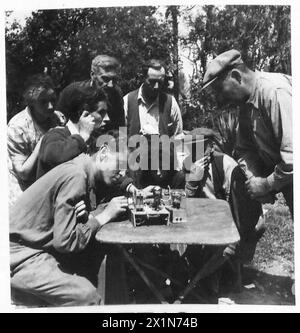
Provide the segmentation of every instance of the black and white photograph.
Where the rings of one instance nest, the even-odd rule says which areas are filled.
[[[37,311],[102,311],[108,306],[116,306],[121,312],[158,311],[201,312],[207,305],[218,311],[235,311],[245,306],[252,311],[265,311],[264,307],[277,306],[277,310],[296,311],[295,233],[294,229],[293,132],[297,131],[292,96],[292,76],[296,77],[293,31],[293,19],[297,21],[297,9],[291,2],[255,3],[188,2],[112,3],[70,1],[56,5],[46,2],[35,6],[29,2],[21,7],[5,4],[3,11],[3,74],[1,134],[2,176],[1,195],[4,218],[2,222],[0,254],[8,312]]]

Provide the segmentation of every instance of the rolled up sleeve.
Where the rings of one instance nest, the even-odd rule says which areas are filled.
[[[7,138],[8,156],[10,158],[12,169],[13,167],[14,172],[18,174],[19,177],[18,171],[17,171],[23,164],[31,154],[29,147],[29,143],[26,142],[25,134],[21,127],[13,126],[8,126],[7,134]]]
[[[293,181],[293,158],[292,115],[292,97],[290,93],[282,89],[277,89],[274,93],[271,100],[271,118],[274,134],[280,146],[280,155],[281,161],[275,166],[274,171],[267,179],[271,189],[277,191],[289,184]]]

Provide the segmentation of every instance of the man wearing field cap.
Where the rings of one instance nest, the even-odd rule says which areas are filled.
[[[276,192],[282,192],[293,216],[293,155],[292,132],[292,83],[291,76],[285,74],[253,71],[246,66],[237,50],[229,50],[219,55],[208,64],[206,72],[204,76],[202,89],[211,88],[219,105],[233,104],[240,107],[236,149],[236,156],[246,172],[247,178],[247,186],[250,196],[261,202],[270,202]]]

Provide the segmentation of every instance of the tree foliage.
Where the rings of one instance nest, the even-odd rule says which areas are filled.
[[[22,108],[23,82],[28,75],[44,71],[45,67],[53,78],[59,91],[72,81],[87,79],[89,75],[91,59],[97,54],[108,54],[116,56],[122,64],[120,85],[124,93],[136,88],[142,81],[141,64],[150,57],[163,58],[175,75],[176,87],[181,85],[180,71],[178,71],[177,32],[179,21],[184,17],[189,25],[190,33],[179,41],[184,47],[190,49],[191,59],[195,64],[195,71],[190,84],[190,100],[186,101],[184,106],[186,117],[183,122],[186,129],[202,126],[214,126],[215,122],[213,115],[219,115],[223,110],[218,110],[211,97],[199,92],[200,84],[208,62],[219,53],[232,48],[240,50],[244,59],[251,68],[257,68],[262,70],[275,71],[291,74],[291,47],[290,6],[213,6],[193,6],[201,9],[196,17],[192,18],[191,11],[185,13],[185,7],[175,6],[167,6],[165,18],[160,19],[156,7],[122,7],[46,10],[34,12],[23,27],[15,23],[6,29],[7,109],[8,119]]]
[[[222,118],[221,123],[224,123],[224,119],[229,119],[230,115],[224,118],[224,111],[229,112],[233,112],[233,110],[218,109],[212,97],[205,91],[199,93],[199,84],[202,79],[209,61],[217,55],[232,48],[236,49],[240,51],[244,60],[249,67],[254,69],[291,74],[291,41],[290,6],[249,6],[243,5],[233,6],[231,5],[220,7],[210,5],[208,6],[203,6],[201,11],[194,20],[189,20],[190,28],[189,36],[181,41],[184,46],[190,49],[196,70],[193,76],[190,88],[191,92],[191,99],[189,102],[186,122],[192,127],[206,125],[212,127],[220,123],[218,117]]]
[[[265,69],[271,71],[276,71],[291,74],[291,60],[290,39],[291,35],[290,20],[290,6],[249,6],[241,5],[239,6],[227,6],[220,8],[213,6],[203,6],[203,12],[195,20],[189,38],[186,42],[197,46],[198,50],[198,58],[201,62],[201,71],[205,73],[207,61],[211,58],[231,48],[240,50],[245,61],[251,68]]]
[[[136,88],[141,81],[141,68],[144,61],[153,57],[164,59],[168,63],[171,51],[171,39],[172,33],[168,24],[163,22],[159,23],[155,16],[156,7],[118,7],[50,10],[36,11],[28,18],[24,28],[14,25],[6,32],[7,84],[8,118],[21,109],[21,96],[25,77],[36,72],[43,72],[45,67],[54,80],[59,91],[72,81],[88,79],[91,61],[96,54],[108,54],[117,57],[122,65],[120,85],[124,93]]]

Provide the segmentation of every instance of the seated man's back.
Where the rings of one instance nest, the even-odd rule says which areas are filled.
[[[94,236],[103,225],[111,221],[126,210],[128,204],[126,198],[121,196],[113,198],[107,205],[100,210],[90,214],[92,209],[96,208],[92,194],[97,185],[101,189],[103,184],[112,186],[120,176],[119,159],[126,160],[126,152],[119,153],[111,149],[109,145],[104,145],[92,156],[82,154],[73,159],[54,168],[38,180],[22,194],[20,198],[12,208],[10,218],[11,284],[14,289],[35,296],[52,305],[86,305],[99,304],[100,298],[97,289],[97,275],[103,252],[100,245],[96,243]],[[78,214],[78,206],[80,202],[84,202],[84,214]]]

